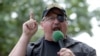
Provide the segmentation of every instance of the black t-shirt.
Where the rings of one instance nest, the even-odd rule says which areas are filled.
[[[60,47],[58,42],[56,42],[50,41],[44,40],[44,49],[43,56],[58,56],[57,53],[58,51],[59,53]]]

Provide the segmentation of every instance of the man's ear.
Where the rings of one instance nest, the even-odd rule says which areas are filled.
[[[40,25],[43,29],[43,21],[42,22],[41,20]]]

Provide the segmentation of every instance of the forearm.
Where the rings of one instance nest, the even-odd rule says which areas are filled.
[[[26,36],[25,36],[23,33],[18,42],[9,55],[10,56],[25,56],[28,43],[29,43],[30,37]]]

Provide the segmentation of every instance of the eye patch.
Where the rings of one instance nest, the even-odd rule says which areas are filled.
[[[57,19],[59,22],[63,22],[65,19],[64,15],[60,14],[57,14]]]

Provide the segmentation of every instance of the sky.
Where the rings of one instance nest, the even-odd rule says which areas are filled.
[[[100,43],[99,45],[100,41],[100,27],[98,25],[100,22],[99,20],[99,23],[96,19],[96,17],[92,17],[94,18],[91,18],[91,22],[93,35],[91,38],[86,32],[80,34],[76,36],[77,37],[73,39],[78,40],[87,44],[92,47],[96,49],[97,55],[98,56],[100,56],[100,52],[99,54],[100,50]],[[89,5],[88,11],[91,12],[96,9],[99,8],[100,8],[100,0],[87,0],[87,2]],[[85,37],[84,38],[84,36],[85,36]]]
[[[92,11],[98,8],[99,6],[100,8],[100,1],[98,0],[86,0],[89,5],[88,11],[89,10],[90,11]]]

